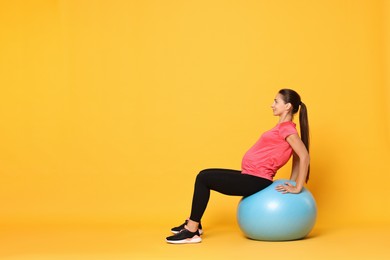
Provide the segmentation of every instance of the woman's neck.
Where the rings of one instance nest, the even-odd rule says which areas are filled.
[[[289,113],[287,114],[281,115],[279,118],[279,122],[278,122],[279,124],[285,122],[292,121],[292,119],[293,119],[291,114]]]

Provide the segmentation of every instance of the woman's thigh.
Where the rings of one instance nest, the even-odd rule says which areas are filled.
[[[269,186],[272,182],[270,180],[255,176],[246,174],[242,174],[241,171],[228,169],[207,169],[202,171],[198,174],[197,181],[200,181],[210,189],[227,195],[244,196],[248,196],[257,192]]]

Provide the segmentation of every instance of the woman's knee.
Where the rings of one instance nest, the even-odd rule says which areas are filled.
[[[196,179],[196,181],[203,182],[208,178],[208,175],[209,177],[212,171],[212,169],[203,169],[205,170],[200,171],[197,176]]]

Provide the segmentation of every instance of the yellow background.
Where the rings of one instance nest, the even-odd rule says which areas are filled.
[[[113,1],[19,1],[0,1],[0,222],[4,225],[94,224],[157,225],[168,227],[180,223],[189,214],[194,178],[201,169],[212,167],[239,169],[242,156],[264,131],[277,124],[269,105],[280,88],[293,88],[299,92],[308,108],[311,134],[311,180],[307,186],[316,198],[318,209],[317,227],[390,223],[389,195],[390,171],[390,36],[390,1],[371,0],[225,1],[212,0],[182,1],[177,0]],[[213,193],[204,220],[209,226],[221,224],[236,225],[235,214],[239,199]],[[288,178],[290,170],[290,164],[278,172],[277,178]]]

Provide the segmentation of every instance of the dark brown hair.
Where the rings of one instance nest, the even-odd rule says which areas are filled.
[[[308,152],[309,152],[309,147],[310,143],[309,132],[308,114],[306,105],[301,101],[301,98],[299,94],[293,90],[289,89],[280,89],[279,94],[283,96],[282,97],[285,103],[290,103],[292,106],[292,113],[295,114],[299,111],[299,121],[300,125],[301,139],[305,146]],[[306,183],[309,179],[310,169],[310,166],[309,166],[307,175],[306,179]]]

